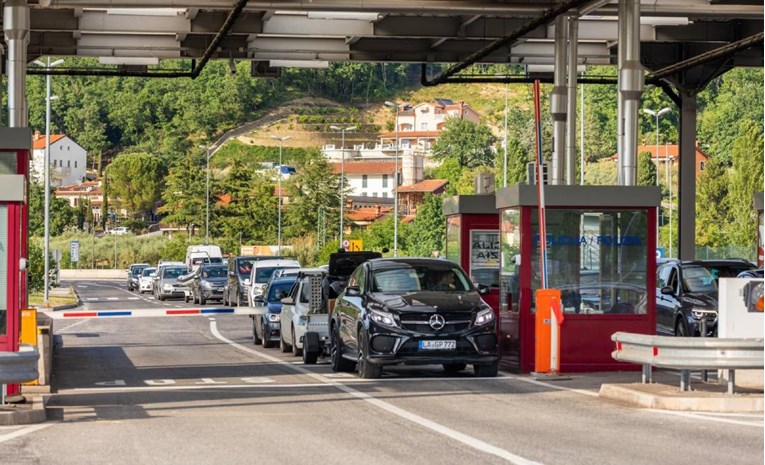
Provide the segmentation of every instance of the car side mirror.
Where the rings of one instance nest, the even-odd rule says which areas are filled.
[[[666,287],[662,287],[660,291],[662,295],[673,295],[674,293],[674,288],[670,286],[664,286]]]
[[[489,293],[490,291],[490,287],[484,284],[476,284],[476,288],[477,290],[480,295],[485,295]]]
[[[291,305],[295,304],[294,303],[294,299],[291,297],[286,297],[282,299],[281,300],[282,304]]]
[[[250,284],[250,279],[248,278],[246,279],[244,279],[243,284],[246,286],[250,286],[251,282]]]
[[[345,294],[348,296],[360,296],[361,294],[360,288],[357,286],[347,286],[345,290]]]
[[[153,278],[157,276],[157,274],[155,273],[151,273],[149,276]]]
[[[234,277],[236,276],[236,272],[232,271],[229,271],[228,274],[229,277]]]
[[[264,302],[264,299],[262,295],[258,295],[253,298],[254,303],[255,302]]]

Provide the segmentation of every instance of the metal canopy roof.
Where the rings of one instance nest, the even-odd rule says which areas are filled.
[[[387,0],[383,1],[319,0],[307,1],[285,0],[281,1],[249,1],[213,57],[217,58],[259,60],[288,60],[292,63],[340,61],[378,62],[457,63],[562,2],[549,0],[506,1],[501,0],[452,1],[448,0]],[[43,55],[112,57],[112,62],[131,62],[126,58],[200,58],[234,8],[235,0],[41,0],[31,3],[31,32],[28,50],[30,60]],[[709,50],[763,32],[763,3],[759,0],[643,0],[641,8],[641,42],[671,46],[675,44],[690,45],[700,50]],[[584,64],[607,64],[616,62],[617,2],[602,0],[593,4],[579,24],[579,61]],[[550,24],[528,33],[509,47],[504,47],[482,59],[482,63],[511,63],[552,65],[553,61],[554,26]],[[763,66],[762,43],[735,56],[735,66]],[[667,60],[654,59],[644,53],[644,63],[663,63]],[[663,48],[644,47],[652,53]]]

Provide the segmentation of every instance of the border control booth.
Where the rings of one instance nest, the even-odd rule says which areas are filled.
[[[609,337],[617,331],[650,334],[656,333],[655,286],[656,256],[656,211],[660,201],[660,192],[658,187],[545,185],[548,287],[560,290],[564,321],[560,330],[560,372],[627,370],[638,368],[612,360],[613,343]],[[496,206],[499,210],[501,259],[500,320],[500,348],[503,368],[518,372],[530,372],[535,370],[535,291],[540,288],[539,224],[537,186],[520,184],[499,190],[496,195]]]
[[[485,285],[490,289],[482,297],[494,310],[498,317],[500,288],[499,279],[500,272],[499,239],[499,216],[496,206],[495,193],[490,194],[462,195],[448,197],[443,200],[443,212],[446,219],[446,248],[445,255],[447,259],[459,264],[469,274],[472,281],[477,285]]]

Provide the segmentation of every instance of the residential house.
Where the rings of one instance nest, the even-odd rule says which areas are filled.
[[[87,155],[86,150],[66,135],[60,134],[50,135],[50,167],[51,185],[55,187],[76,185],[85,182]],[[37,131],[33,137],[33,148],[31,174],[34,181],[42,183],[44,178],[44,166],[46,143],[46,138]]]
[[[679,160],[679,145],[675,144],[667,144],[663,145],[641,145],[637,147],[637,153],[650,152],[652,161],[657,165],[657,172],[661,178],[666,167],[666,163],[670,163],[670,169],[673,165],[677,165]],[[695,153],[695,168],[697,178],[705,168],[710,156],[701,150],[697,141]],[[617,161],[617,154],[613,154],[608,160]]]
[[[394,173],[395,161],[355,161],[344,163],[344,170],[349,196],[373,197],[386,198],[393,198],[394,190]],[[332,169],[334,174],[340,175],[342,171],[343,167],[341,163],[332,163]],[[401,169],[402,164],[399,160],[399,173]]]
[[[103,190],[100,182],[94,181],[87,181],[80,184],[58,187],[54,192],[54,196],[67,200],[71,208],[77,208],[83,202],[88,202],[95,224],[100,223],[103,203]]]
[[[416,216],[418,207],[422,205],[426,194],[443,194],[449,181],[441,179],[427,179],[410,186],[400,186],[398,190],[399,210],[400,215],[403,215],[405,219],[409,216],[413,217]]]

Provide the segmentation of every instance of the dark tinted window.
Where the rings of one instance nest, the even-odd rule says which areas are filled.
[[[429,266],[403,265],[399,267],[380,269],[372,271],[370,279],[373,292],[408,292],[424,290],[437,291],[466,291],[470,290],[467,278],[460,269],[452,267],[434,268]]]
[[[253,261],[249,260],[237,260],[238,267],[237,271],[242,278],[246,278],[249,277],[253,265]]]
[[[740,272],[754,269],[755,267],[751,265],[739,264],[709,265],[704,264],[703,266],[711,273],[716,282],[721,278],[736,278]]]
[[[132,267],[131,268],[131,273],[133,276],[137,276],[141,275],[142,271],[147,267],[145,266],[134,266]]]
[[[150,267],[152,268],[144,268],[142,271],[141,275],[144,276],[148,277],[150,274],[156,271],[156,268]]]
[[[275,283],[270,286],[267,297],[267,302],[277,302],[284,298],[288,296],[293,285],[295,281],[285,281],[283,282]]]
[[[209,268],[204,268],[202,272],[202,278],[219,278],[226,277],[226,268],[222,267],[211,267]]]
[[[699,266],[694,266],[690,267],[683,267],[682,274],[683,287],[686,292],[716,292],[717,288],[716,281],[712,274],[706,268]]]

